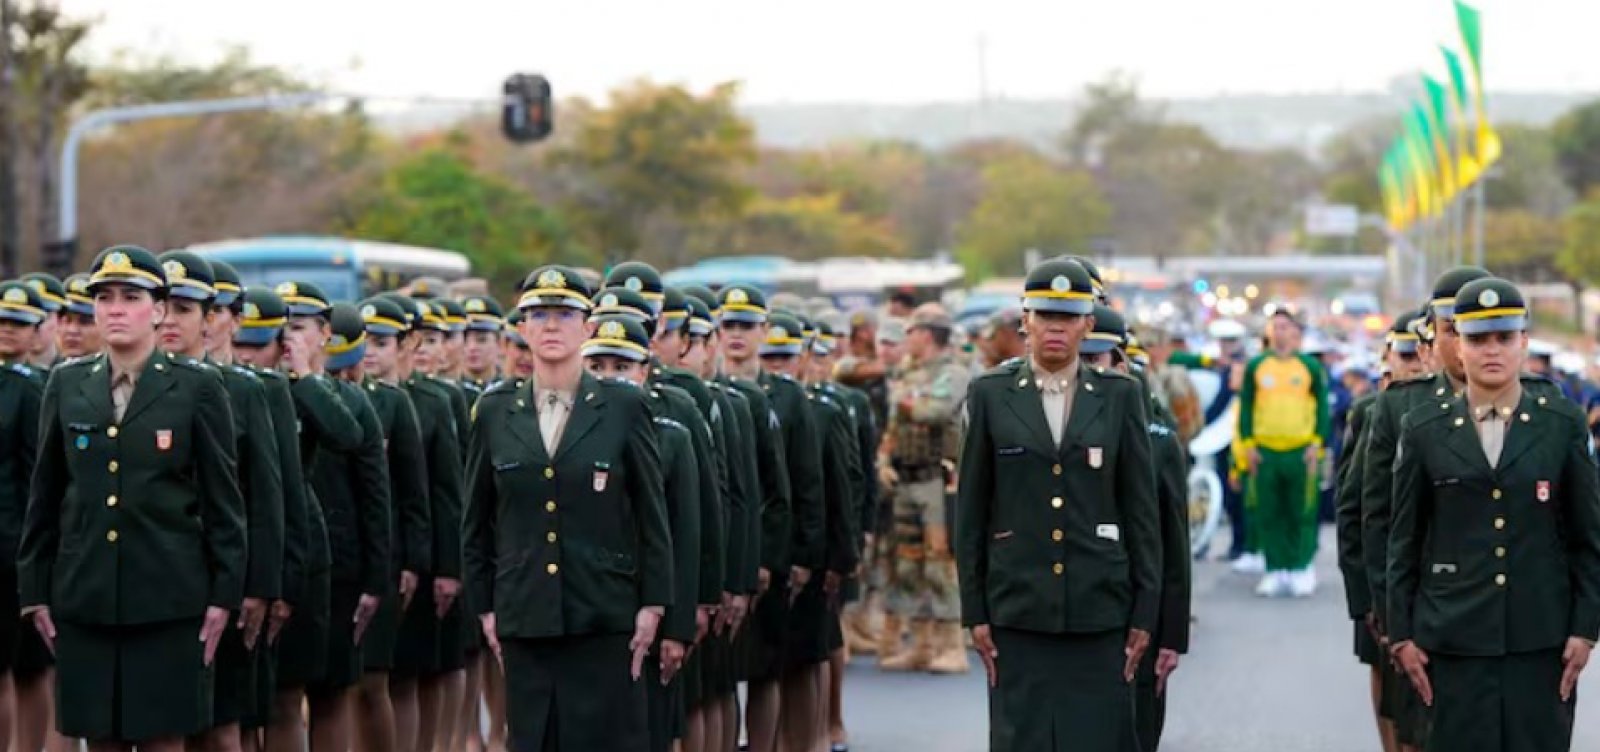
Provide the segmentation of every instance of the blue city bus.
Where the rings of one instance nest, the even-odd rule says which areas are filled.
[[[187,249],[208,258],[226,262],[236,268],[246,286],[258,285],[272,287],[284,281],[308,282],[317,285],[335,302],[352,302],[382,291],[396,289],[419,277],[433,277],[448,283],[466,277],[471,269],[466,255],[454,251],[334,237],[274,236],[196,244]]]

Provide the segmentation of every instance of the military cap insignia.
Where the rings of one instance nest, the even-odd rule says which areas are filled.
[[[298,288],[296,284],[292,282],[285,282],[278,285],[275,289],[276,294],[280,296],[289,297],[298,296]]]
[[[626,335],[625,327],[619,322],[613,321],[609,321],[602,324],[597,332],[601,338],[614,339],[625,339]]]
[[[780,326],[776,326],[771,329],[770,339],[779,340],[787,339],[790,336],[785,327]]]
[[[4,295],[4,302],[15,304],[26,304],[30,301],[27,292],[20,288],[13,287],[7,290]]]
[[[79,277],[71,280],[67,285],[70,292],[88,294],[88,279]]]
[[[741,289],[734,289],[728,292],[727,299],[727,303],[740,305],[749,303],[748,293]]]
[[[414,282],[413,289],[416,294],[428,294],[429,290],[429,285],[423,281]]]
[[[433,313],[430,307],[425,303],[421,302],[417,302],[415,306],[416,311],[419,316],[428,316]]]
[[[542,272],[538,277],[536,282],[537,286],[545,288],[564,288],[568,285],[565,276],[561,271],[552,269]]]
[[[336,334],[331,337],[329,344],[332,347],[340,347],[346,345],[348,341],[345,336]]]
[[[248,302],[243,305],[243,316],[247,319],[257,319],[261,318],[261,312],[257,304]]]
[[[362,308],[360,312],[363,318],[366,319],[376,317],[377,311],[376,307],[372,305],[367,305]]]
[[[120,251],[116,251],[107,255],[102,264],[102,271],[129,271],[133,270],[133,263],[127,254]]]
[[[163,263],[163,269],[168,277],[172,279],[182,279],[187,278],[187,270],[185,265],[176,259],[172,259]]]
[[[619,301],[618,297],[613,294],[608,294],[603,296],[600,302],[601,306],[606,307],[610,307],[618,305]]]
[[[481,313],[486,312],[486,304],[480,299],[469,299],[464,305],[465,311],[469,313]]]
[[[1071,288],[1071,284],[1069,279],[1063,275],[1058,275],[1052,279],[1050,286],[1053,291],[1058,292],[1068,292]]]
[[[642,291],[643,287],[643,282],[638,276],[630,276],[625,280],[624,287],[629,290],[636,292]]]
[[[1478,297],[1478,302],[1480,306],[1486,309],[1492,308],[1496,306],[1500,303],[1500,298],[1497,292],[1493,289],[1484,289]]]
[[[28,280],[26,284],[38,294],[43,295],[47,292],[46,287],[43,281],[38,279],[31,279],[33,280]]]

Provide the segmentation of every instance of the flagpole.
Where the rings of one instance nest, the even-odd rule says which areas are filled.
[[[1487,178],[1487,171],[1479,175],[1473,187],[1473,199],[1475,207],[1474,222],[1473,254],[1474,264],[1481,267],[1485,265],[1484,238],[1485,201],[1484,183]]]

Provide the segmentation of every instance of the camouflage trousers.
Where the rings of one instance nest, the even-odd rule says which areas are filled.
[[[945,511],[946,496],[944,481],[935,478],[927,481],[901,484],[894,489],[892,500],[894,519],[892,548],[893,570],[887,589],[887,608],[889,612],[906,619],[960,620],[960,608],[955,565],[950,548],[950,540]]]

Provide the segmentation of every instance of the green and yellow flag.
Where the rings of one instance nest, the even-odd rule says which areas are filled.
[[[1449,48],[1440,46],[1450,78],[1450,96],[1452,120],[1455,126],[1451,131],[1450,140],[1454,145],[1457,161],[1456,178],[1458,187],[1464,189],[1477,181],[1482,169],[1478,164],[1472,139],[1473,133],[1469,126],[1470,97],[1464,72],[1459,56]]]
[[[1444,87],[1430,76],[1424,75],[1422,80],[1427,97],[1423,115],[1423,123],[1427,128],[1431,150],[1443,199],[1448,201],[1454,198],[1462,187],[1457,181],[1455,165],[1457,160],[1450,145],[1450,122]]]
[[[1481,18],[1478,11],[1460,0],[1456,0],[1455,5],[1461,36],[1471,69],[1474,87],[1473,108],[1476,121],[1476,160],[1480,171],[1487,168],[1499,159],[1502,149],[1500,138],[1491,125],[1487,114],[1486,91],[1484,83],[1482,65],[1482,39]]]

